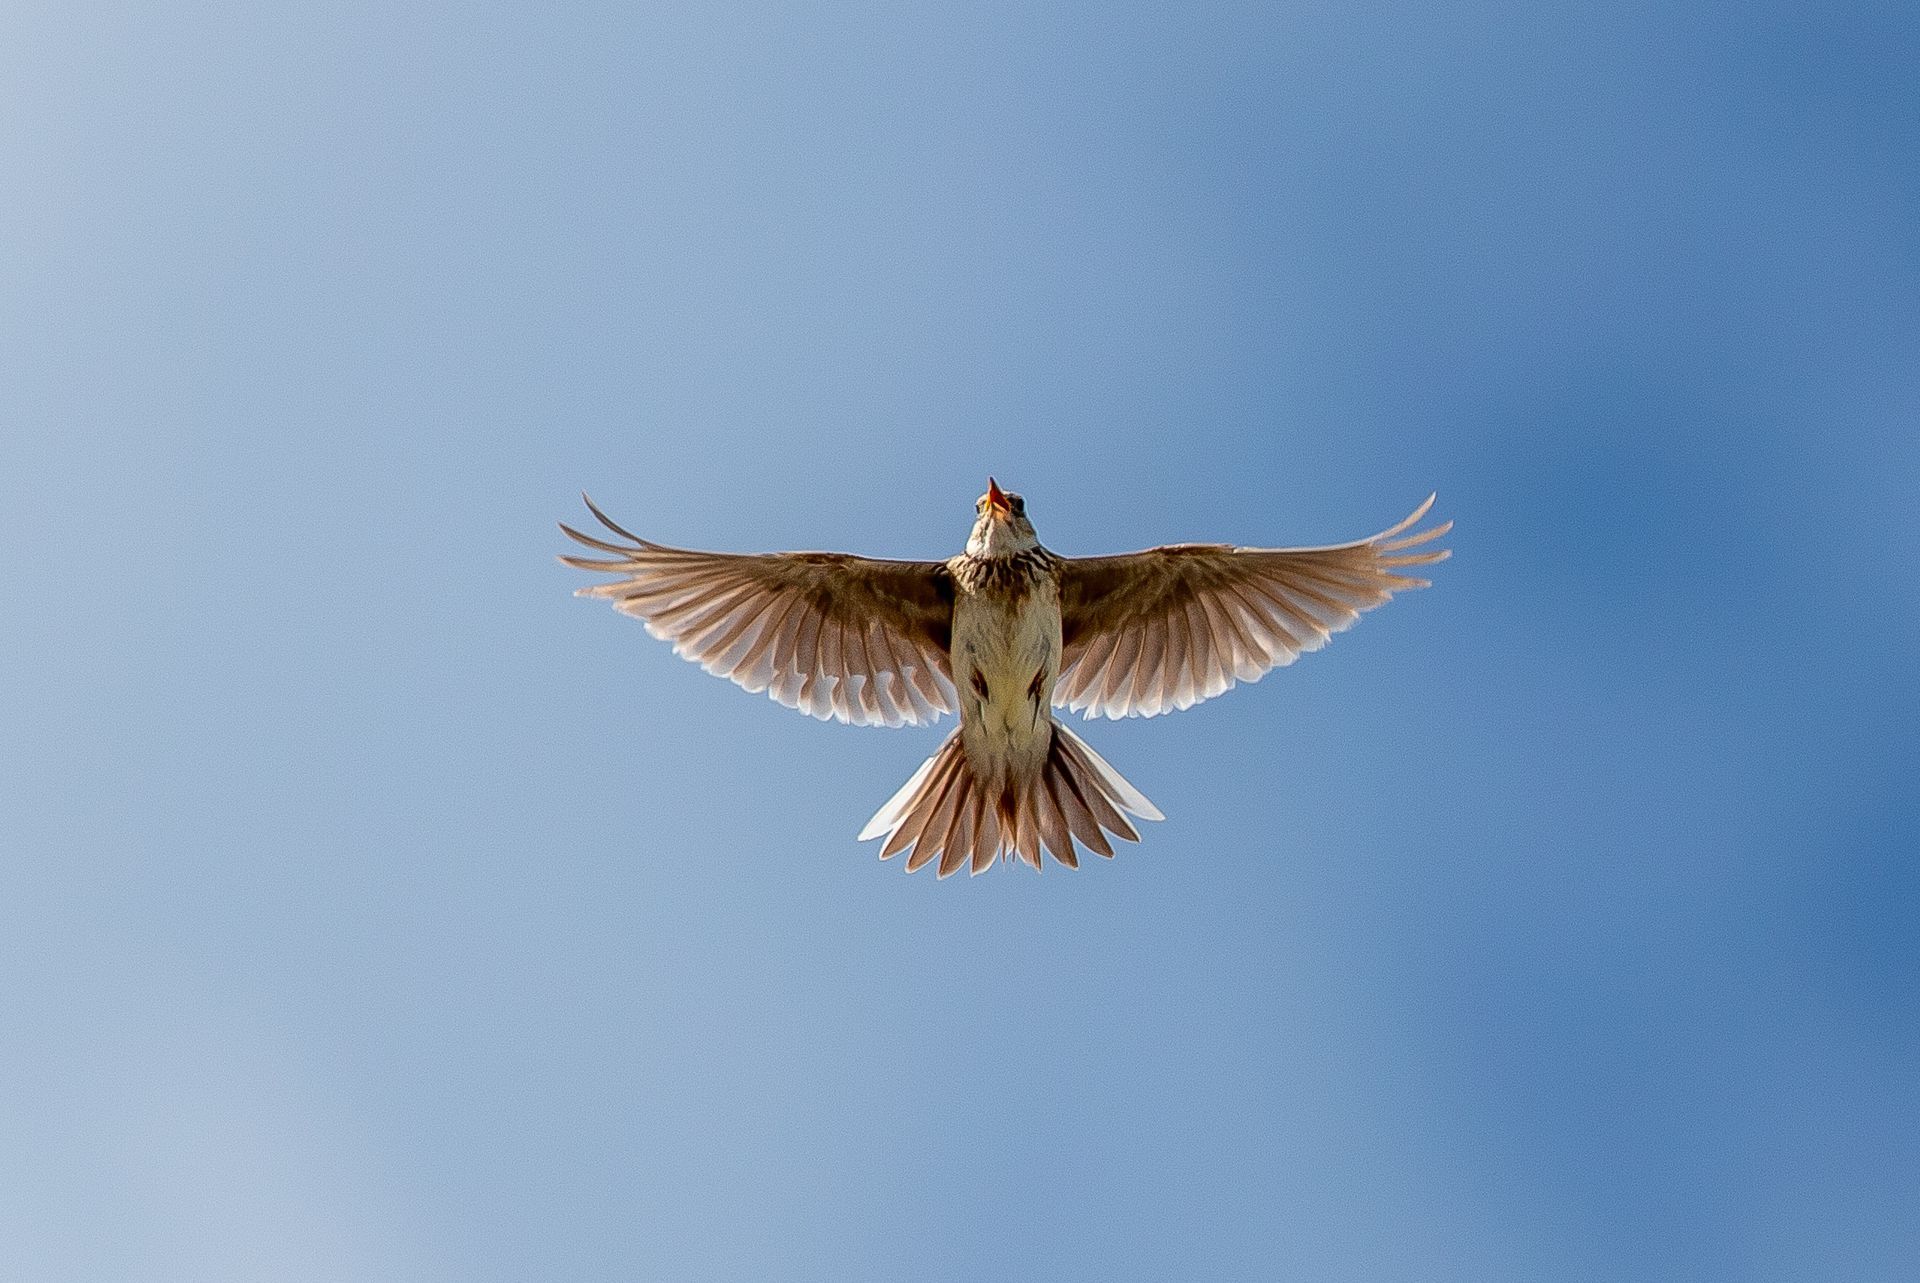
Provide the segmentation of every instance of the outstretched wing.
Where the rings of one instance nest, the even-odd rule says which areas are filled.
[[[741,686],[818,717],[862,725],[920,724],[958,708],[948,661],[953,593],[945,563],[875,560],[844,554],[812,552],[736,555],[669,548],[639,538],[617,525],[588,500],[587,505],[602,525],[631,543],[611,543],[562,525],[563,532],[586,546],[616,555],[614,561],[564,555],[560,560],[577,568],[620,576],[616,580],[577,590],[577,595],[608,599],[618,610],[643,620],[650,634],[672,643],[676,653]]]
[[[1451,522],[1401,536],[1430,510],[1431,497],[1395,527],[1362,541],[1323,548],[1264,549],[1214,545],[1174,545],[1113,557],[1065,559],[1061,580],[1063,655],[1053,701],[1091,717],[1152,716],[1193,705],[1314,650],[1397,591],[1427,586],[1427,581],[1392,573],[1397,568],[1443,560],[1447,550],[1406,551],[1447,533]]]

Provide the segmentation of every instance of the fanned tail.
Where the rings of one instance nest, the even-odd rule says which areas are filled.
[[[1038,870],[1043,850],[1066,867],[1079,867],[1075,841],[1109,859],[1114,853],[1107,834],[1137,843],[1139,836],[1126,815],[1157,821],[1164,816],[1080,737],[1055,721],[1045,763],[1037,779],[993,784],[974,771],[957,729],[865,826],[858,840],[886,837],[881,859],[907,851],[906,871],[913,873],[938,857],[938,876],[944,878],[967,866],[976,875],[1010,853]]]

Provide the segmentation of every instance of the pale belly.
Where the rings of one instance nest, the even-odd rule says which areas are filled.
[[[951,651],[954,682],[961,698],[961,736],[975,772],[1004,779],[1033,777],[1043,768],[1052,738],[1051,698],[1061,658],[1061,627],[1057,594],[1049,584],[1010,607],[964,594],[955,602]]]

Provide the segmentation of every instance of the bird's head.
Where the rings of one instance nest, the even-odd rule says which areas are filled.
[[[1026,514],[1024,499],[1020,495],[1002,491],[991,477],[987,491],[976,503],[977,519],[967,546],[968,553],[977,556],[1008,556],[1034,549],[1039,544],[1034,529]]]

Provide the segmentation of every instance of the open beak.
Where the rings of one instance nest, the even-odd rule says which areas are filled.
[[[1011,518],[1011,506],[1006,496],[990,476],[988,490],[985,498],[990,510],[1003,522]]]

